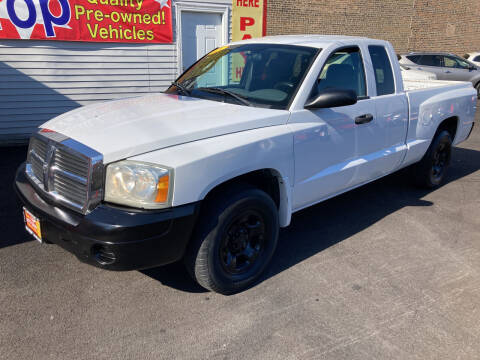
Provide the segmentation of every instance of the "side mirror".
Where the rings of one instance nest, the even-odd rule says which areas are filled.
[[[310,100],[305,104],[305,109],[316,109],[325,108],[346,106],[355,104],[357,101],[357,95],[355,91],[351,90],[347,90],[337,89],[332,88],[330,89],[326,89],[321,91],[317,96]]]
[[[471,65],[470,67],[469,65],[469,70],[472,71],[473,70],[477,70],[477,68],[476,67]]]

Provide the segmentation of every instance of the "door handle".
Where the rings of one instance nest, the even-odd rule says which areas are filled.
[[[373,115],[371,114],[365,114],[360,116],[359,116],[355,118],[355,124],[365,124],[371,122],[373,119]]]
[[[448,74],[452,72],[448,70],[446,70],[446,71],[444,72]]]

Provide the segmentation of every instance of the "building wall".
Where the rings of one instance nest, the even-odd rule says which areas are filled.
[[[175,7],[179,3],[201,6],[212,4],[226,5],[229,9],[229,19],[231,15],[231,0],[205,0],[201,1],[191,0],[173,0],[172,12],[173,20],[173,44],[163,44],[101,43],[31,40],[0,40],[0,145],[24,144],[38,126],[54,117],[77,107],[103,101],[161,91],[165,90],[178,75]]]
[[[403,52],[417,50],[449,51],[462,55],[466,52],[475,51],[480,51],[480,1],[460,0],[454,2],[449,0],[296,0],[268,0],[267,25],[267,35],[288,34],[337,34],[363,36],[388,40],[393,44],[397,52]]]
[[[23,143],[40,124],[60,114],[80,106],[102,101],[163,90],[176,76],[176,53],[174,44],[145,45],[141,44],[123,44],[51,41],[3,40],[0,44],[0,144]]]

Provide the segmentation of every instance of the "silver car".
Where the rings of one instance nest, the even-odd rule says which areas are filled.
[[[399,60],[401,64],[406,65],[414,69],[428,71],[436,74],[438,80],[465,81],[470,81],[475,88],[476,88],[478,97],[480,98],[480,67],[454,54],[445,53],[421,52],[412,52],[410,53],[401,55]]]

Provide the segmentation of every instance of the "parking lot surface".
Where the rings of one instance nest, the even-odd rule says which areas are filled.
[[[25,158],[26,148],[0,148],[0,319],[0,359],[390,359],[474,359],[480,356],[480,130],[477,113],[477,126],[470,139],[455,149],[446,184],[436,191],[419,190],[410,185],[408,173],[395,174],[294,215],[291,226],[281,232],[278,250],[266,274],[256,286],[242,293],[228,297],[204,291],[188,277],[180,263],[141,272],[109,272],[80,263],[74,256],[54,245],[40,245],[23,230],[23,220],[12,187],[15,169]]]

